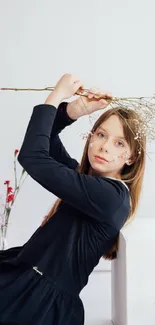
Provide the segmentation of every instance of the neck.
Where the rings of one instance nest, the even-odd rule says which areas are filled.
[[[121,179],[121,177],[120,173],[117,172],[117,174],[111,173],[100,173],[94,170],[90,167],[88,173],[88,175],[96,176],[100,176],[111,177],[118,179]]]

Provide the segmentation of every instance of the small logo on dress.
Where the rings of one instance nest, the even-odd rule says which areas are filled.
[[[42,275],[44,274],[40,271],[39,271],[37,266],[33,266],[33,269],[38,273],[41,275]]]

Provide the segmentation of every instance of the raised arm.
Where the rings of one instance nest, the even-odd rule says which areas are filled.
[[[53,158],[49,156],[50,145],[52,145],[51,133],[57,110],[54,106],[41,104],[34,107],[33,111],[26,133],[21,149],[18,156],[18,161],[31,177],[46,189],[84,213],[97,220],[103,222],[108,222],[115,217],[116,212],[124,202],[126,187],[119,182],[103,177],[97,177],[79,173],[76,171],[57,161]],[[123,224],[120,218],[120,224]],[[114,218],[111,222],[115,222]]]
[[[76,120],[71,119],[68,115],[66,110],[68,103],[66,102],[62,102],[58,107],[55,117],[52,129],[50,140],[50,145],[49,156],[52,157],[59,162],[67,166],[72,169],[76,169],[79,165],[79,164],[76,159],[72,158],[66,150],[59,136],[60,132],[65,128],[75,122]]]

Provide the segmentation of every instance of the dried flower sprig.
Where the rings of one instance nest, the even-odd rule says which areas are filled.
[[[147,136],[147,140],[150,142],[155,139],[155,95],[151,96],[153,97],[122,97],[113,97],[109,100],[109,104],[112,108],[116,108],[120,106],[125,109],[133,109],[139,114],[141,121],[140,125],[138,120],[137,122],[137,126],[139,123],[139,129],[137,129],[137,138],[141,136],[141,134]],[[22,91],[52,91],[56,88],[55,87],[35,88],[6,88],[2,87],[4,88],[0,88],[1,91],[7,90]],[[78,91],[74,94],[76,95],[83,96],[87,97],[87,92],[88,94],[89,89],[83,89],[82,92]],[[104,96],[100,96],[98,99],[104,98],[108,101]]]
[[[101,98],[105,99],[109,102],[109,106],[117,110],[118,106],[125,110],[134,109],[139,116],[139,119],[138,119],[134,121],[137,128],[136,134],[134,133],[133,133],[135,140],[139,141],[139,140],[143,135],[147,137],[147,141],[150,143],[155,140],[155,94],[151,97],[113,97],[110,99],[108,99],[104,96],[97,97],[99,101]],[[36,88],[6,88],[2,87],[4,88],[0,88],[1,91],[13,90],[16,91],[52,91],[56,88],[54,87]],[[82,91],[78,90],[75,94],[81,96],[81,100],[83,96],[87,97],[87,93],[90,92],[89,89],[82,89]],[[91,125],[94,120],[95,120],[95,116],[93,114],[89,114],[89,120]],[[83,134],[82,136],[85,140],[86,139],[88,135]]]
[[[113,101],[110,105],[115,108],[117,109],[118,106],[121,106],[122,109],[127,110],[134,110],[137,114],[139,117],[139,119],[133,121],[137,130],[136,132],[135,139],[139,139],[144,136],[146,136],[149,143],[150,143],[155,140],[155,95],[151,97],[130,98],[120,98],[117,102],[116,100],[114,104]]]
[[[137,154],[141,154],[142,149],[147,152],[146,153],[146,154],[149,158],[151,160],[150,156],[148,154],[147,150],[144,149],[142,145],[140,140],[145,136],[148,142],[152,142],[155,138],[155,96],[151,97],[151,98],[147,97],[147,101],[145,97],[135,98],[117,98],[112,97],[112,99],[105,98],[109,103],[110,108],[114,109],[118,115],[124,119],[125,123],[126,123],[133,134],[134,139],[139,143],[139,148]],[[129,120],[125,119],[122,115],[118,110],[121,106],[122,111],[133,110],[135,111],[137,115],[137,119],[132,119],[133,128],[132,129],[129,123],[128,124]],[[82,134],[82,139],[86,140],[90,134],[92,132],[90,131],[87,132]],[[99,117],[91,116],[89,114],[89,121],[92,129],[94,122],[94,120],[92,124],[92,117],[95,119]],[[81,100],[87,111],[87,108],[81,96]],[[101,98],[100,96],[99,99]]]
[[[17,155],[19,151],[18,149],[15,149],[14,154],[14,168],[15,184],[14,189],[13,191],[13,187],[10,186],[10,180],[6,180],[4,183],[5,186],[6,184],[6,196],[4,205],[2,202],[0,213],[0,250],[4,250],[7,246],[6,238],[7,230],[9,222],[9,219],[12,207],[21,188],[24,182],[28,175],[26,172],[26,177],[23,179],[25,172],[25,170],[23,169],[18,183],[17,176],[17,170],[16,165],[17,159]]]

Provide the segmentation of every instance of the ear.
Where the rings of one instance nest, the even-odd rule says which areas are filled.
[[[126,163],[128,166],[133,164],[135,162],[135,158],[133,157],[134,158],[129,158],[126,162]]]

